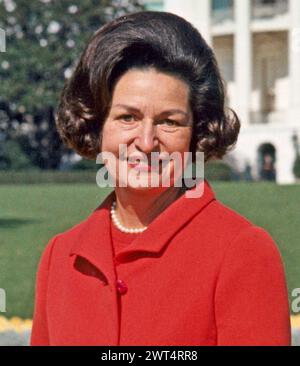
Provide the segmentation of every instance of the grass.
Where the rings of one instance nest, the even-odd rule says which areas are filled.
[[[6,292],[6,317],[17,316],[24,318],[32,318],[34,293],[35,275],[38,262],[42,252],[49,239],[57,233],[64,231],[88,216],[92,210],[100,204],[110,190],[98,188],[95,184],[51,184],[18,185],[0,185],[0,288],[4,288]],[[254,223],[263,227],[270,232],[278,245],[284,261],[290,295],[293,288],[300,287],[300,246],[298,240],[300,232],[299,209],[300,185],[280,186],[270,183],[220,183],[214,182],[212,186],[217,196],[222,202],[248,218]]]
[[[57,233],[66,230],[86,217],[103,199],[109,192],[92,184],[44,184],[34,185],[16,185],[10,186],[0,185],[0,262],[0,288],[4,288],[6,292],[6,317],[17,315],[27,319],[32,317],[35,275],[38,262],[42,252],[49,239]]]

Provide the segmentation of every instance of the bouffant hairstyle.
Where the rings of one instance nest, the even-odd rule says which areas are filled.
[[[205,162],[211,159],[220,159],[235,145],[240,129],[240,123],[236,113],[225,105],[225,84],[220,73],[214,53],[196,28],[182,17],[166,12],[142,11],[122,16],[102,26],[92,35],[83,52],[71,76],[66,82],[62,91],[56,114],[56,125],[62,141],[80,155],[88,159],[96,159],[97,154],[101,152],[101,142],[102,128],[110,108],[114,87],[119,78],[127,71],[134,68],[142,69],[153,68],[160,72],[167,73],[183,80],[189,85],[189,101],[193,116],[193,130],[190,150],[195,161],[195,151],[204,152],[204,158]]]

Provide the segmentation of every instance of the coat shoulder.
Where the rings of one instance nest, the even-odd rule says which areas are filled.
[[[204,213],[204,219],[210,222],[210,225],[214,226],[218,230],[223,230],[235,232],[240,230],[254,225],[252,221],[245,216],[236,211],[230,207],[226,205],[217,199],[215,199],[207,207]]]
[[[250,238],[251,246],[270,247],[277,247],[269,232],[267,230],[253,222],[245,216],[219,201],[215,198],[197,218],[195,224],[195,228],[205,227],[205,230],[211,232],[210,237],[214,237],[214,243],[218,242],[221,250],[224,250],[237,240],[243,240],[244,236]]]

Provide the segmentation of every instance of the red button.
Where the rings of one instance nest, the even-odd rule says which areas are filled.
[[[128,289],[127,286],[123,280],[119,279],[117,281],[117,289],[120,294],[124,294],[126,293]]]

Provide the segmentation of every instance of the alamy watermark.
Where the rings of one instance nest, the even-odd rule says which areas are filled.
[[[135,188],[158,187],[187,187],[185,194],[187,198],[197,198],[203,195],[204,187],[204,152],[196,152],[194,162],[192,152],[173,152],[170,154],[166,152],[159,153],[153,151],[150,158],[145,154],[141,152],[128,154],[127,144],[120,144],[119,149],[118,156],[111,152],[105,151],[97,155],[96,164],[104,164],[97,172],[96,179],[97,185],[102,188],[107,187],[131,187]]]
[[[0,312],[6,312],[6,293],[4,289],[0,288]]]
[[[300,288],[293,288],[291,296],[296,298],[291,302],[292,310],[294,313],[299,313],[300,311]]]
[[[4,29],[0,28],[0,52],[6,52],[6,33]]]

